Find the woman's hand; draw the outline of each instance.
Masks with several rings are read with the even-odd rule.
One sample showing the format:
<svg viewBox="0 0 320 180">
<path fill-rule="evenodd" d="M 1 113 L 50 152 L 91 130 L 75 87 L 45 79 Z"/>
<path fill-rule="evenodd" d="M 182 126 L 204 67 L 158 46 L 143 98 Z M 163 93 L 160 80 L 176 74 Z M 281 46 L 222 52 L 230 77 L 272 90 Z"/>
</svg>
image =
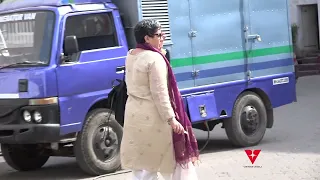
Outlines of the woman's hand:
<svg viewBox="0 0 320 180">
<path fill-rule="evenodd" d="M 173 118 L 169 120 L 169 124 L 170 124 L 172 128 L 175 133 L 180 134 L 184 133 L 185 131 L 182 125 L 174 118 Z"/>
</svg>

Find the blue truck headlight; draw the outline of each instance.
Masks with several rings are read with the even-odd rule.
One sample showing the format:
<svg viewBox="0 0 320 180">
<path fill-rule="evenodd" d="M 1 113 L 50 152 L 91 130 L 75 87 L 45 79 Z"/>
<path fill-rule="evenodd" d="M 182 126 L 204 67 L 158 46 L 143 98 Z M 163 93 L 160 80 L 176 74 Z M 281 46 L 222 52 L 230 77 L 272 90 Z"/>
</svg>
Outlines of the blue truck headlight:
<svg viewBox="0 0 320 180">
<path fill-rule="evenodd" d="M 31 122 L 32 117 L 31 119 L 31 113 L 29 111 L 25 110 L 24 112 L 23 110 L 23 119 L 27 122 Z"/>
<path fill-rule="evenodd" d="M 40 112 L 36 111 L 33 113 L 33 118 L 35 122 L 40 123 L 42 120 L 42 116 Z"/>
</svg>

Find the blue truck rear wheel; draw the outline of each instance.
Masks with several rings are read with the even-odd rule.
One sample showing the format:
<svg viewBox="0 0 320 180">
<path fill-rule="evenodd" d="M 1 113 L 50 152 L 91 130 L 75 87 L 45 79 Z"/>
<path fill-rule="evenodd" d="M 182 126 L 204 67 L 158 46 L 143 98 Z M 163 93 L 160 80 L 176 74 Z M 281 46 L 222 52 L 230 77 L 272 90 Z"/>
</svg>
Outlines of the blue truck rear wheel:
<svg viewBox="0 0 320 180">
<path fill-rule="evenodd" d="M 47 155 L 42 152 L 44 151 L 39 150 L 37 145 L 36 144 L 28 145 L 19 145 L 1 144 L 1 149 L 3 157 L 9 166 L 19 171 L 30 171 L 38 169 L 42 167 L 48 160 L 50 156 Z"/>
<path fill-rule="evenodd" d="M 90 175 L 96 176 L 115 172 L 121 167 L 120 156 L 120 145 L 122 137 L 123 132 L 122 127 L 116 120 L 114 114 L 111 114 L 108 124 L 108 118 L 110 114 L 110 109 L 98 108 L 100 109 L 95 109 L 88 113 L 87 117 L 84 123 L 82 131 L 78 134 L 74 149 L 75 154 L 77 161 L 79 165 L 82 170 Z"/>
<path fill-rule="evenodd" d="M 266 130 L 267 122 L 267 114 L 265 106 L 262 100 L 257 94 L 253 92 L 248 91 L 241 94 L 237 99 L 234 106 L 232 116 L 232 117 L 223 121 L 226 133 L 229 139 L 233 145 L 243 147 L 253 146 L 259 144 L 263 138 Z"/>
</svg>

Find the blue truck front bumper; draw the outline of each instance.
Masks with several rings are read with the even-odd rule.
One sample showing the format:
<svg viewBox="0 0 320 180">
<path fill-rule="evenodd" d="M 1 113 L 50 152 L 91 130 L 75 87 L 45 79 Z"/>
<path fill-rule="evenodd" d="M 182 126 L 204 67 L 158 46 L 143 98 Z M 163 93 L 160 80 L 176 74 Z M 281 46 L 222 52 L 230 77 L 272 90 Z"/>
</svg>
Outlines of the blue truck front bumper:
<svg viewBox="0 0 320 180">
<path fill-rule="evenodd" d="M 23 144 L 46 143 L 57 142 L 60 137 L 60 123 L 59 106 L 58 104 L 48 105 L 34 105 L 30 106 L 28 99 L 13 99 L 9 100 L 0 100 L 0 144 Z M 31 115 L 35 112 L 40 113 L 42 118 L 41 122 L 36 122 L 32 116 L 30 121 L 31 122 L 26 121 L 23 116 L 23 111 L 28 111 Z"/>
</svg>

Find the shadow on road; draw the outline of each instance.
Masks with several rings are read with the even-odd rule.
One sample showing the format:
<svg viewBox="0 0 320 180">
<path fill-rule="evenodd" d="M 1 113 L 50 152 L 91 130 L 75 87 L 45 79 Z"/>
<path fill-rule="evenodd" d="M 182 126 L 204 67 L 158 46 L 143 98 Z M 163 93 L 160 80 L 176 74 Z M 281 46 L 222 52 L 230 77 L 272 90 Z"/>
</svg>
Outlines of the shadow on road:
<svg viewBox="0 0 320 180">
<path fill-rule="evenodd" d="M 13 170 L 4 162 L 0 163 L 0 179 L 21 180 L 27 179 L 34 180 L 69 180 L 84 179 L 88 178 L 80 169 L 74 159 L 70 158 L 50 158 L 46 166 L 41 169 L 35 171 L 25 172 L 18 172 Z"/>
<path fill-rule="evenodd" d="M 258 146 L 255 146 L 251 148 L 246 148 L 236 147 L 231 144 L 227 137 L 221 137 L 221 134 L 220 137 L 216 138 L 217 137 L 211 137 L 208 144 L 205 148 L 201 153 L 202 154 L 207 154 L 223 152 L 228 151 L 232 151 L 240 149 L 257 149 L 265 147 L 272 146 L 273 144 L 277 144 L 280 142 L 276 142 L 269 138 L 265 138 L 263 141 L 262 140 Z M 200 149 L 205 145 L 206 141 L 206 139 L 200 138 L 198 140 L 199 149 Z M 277 151 L 276 149 L 273 150 Z"/>
<path fill-rule="evenodd" d="M 290 132 L 286 131 L 282 131 L 279 127 L 280 131 L 271 130 L 267 130 L 266 134 L 263 140 L 256 146 L 244 148 L 241 148 L 233 146 L 225 135 L 225 137 L 221 135 L 224 131 L 219 133 L 212 133 L 211 131 L 211 136 L 208 144 L 205 149 L 200 154 L 207 154 L 223 152 L 228 151 L 232 151 L 242 149 L 260 149 L 263 151 L 273 152 L 280 153 L 315 153 L 320 154 L 320 144 L 318 140 L 320 136 L 313 136 L 306 129 L 301 128 L 301 131 L 292 131 Z M 199 148 L 202 148 L 206 142 L 206 138 L 202 137 L 198 139 Z M 214 134 L 219 134 L 219 137 L 214 137 Z M 204 132 L 200 133 L 203 134 Z"/>
</svg>

